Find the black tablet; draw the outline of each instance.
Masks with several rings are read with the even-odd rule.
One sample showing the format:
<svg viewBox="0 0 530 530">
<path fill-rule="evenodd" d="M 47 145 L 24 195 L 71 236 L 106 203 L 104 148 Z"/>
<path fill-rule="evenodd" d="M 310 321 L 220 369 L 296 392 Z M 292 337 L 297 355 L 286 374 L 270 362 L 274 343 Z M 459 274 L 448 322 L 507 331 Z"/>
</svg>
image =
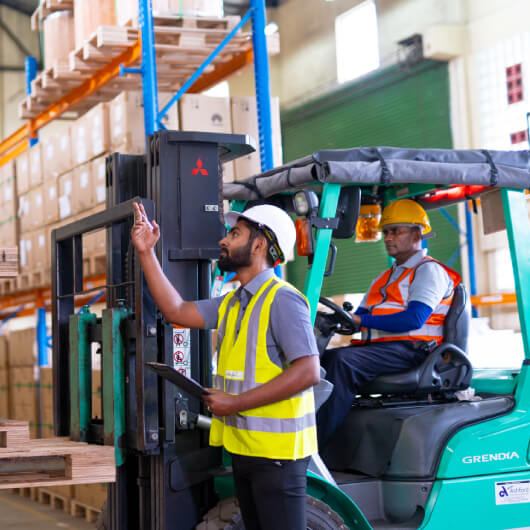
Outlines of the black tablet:
<svg viewBox="0 0 530 530">
<path fill-rule="evenodd" d="M 146 362 L 145 364 L 153 370 L 160 376 L 166 379 L 188 393 L 196 397 L 200 397 L 209 393 L 205 388 L 196 381 L 186 376 L 172 367 L 162 363 L 154 362 Z"/>
</svg>

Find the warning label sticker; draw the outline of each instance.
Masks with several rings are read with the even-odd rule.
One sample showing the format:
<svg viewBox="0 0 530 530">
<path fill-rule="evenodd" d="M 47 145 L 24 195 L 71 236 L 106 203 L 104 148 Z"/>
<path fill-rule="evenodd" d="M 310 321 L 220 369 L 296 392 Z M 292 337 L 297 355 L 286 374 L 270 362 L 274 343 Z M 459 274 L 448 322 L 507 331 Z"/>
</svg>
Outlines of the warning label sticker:
<svg viewBox="0 0 530 530">
<path fill-rule="evenodd" d="M 516 504 L 523 503 L 530 503 L 530 480 L 523 480 L 521 481 L 517 481 L 495 482 L 495 493 L 496 505 Z"/>
<path fill-rule="evenodd" d="M 189 377 L 191 376 L 191 357 L 190 353 L 191 349 L 190 338 L 190 329 L 173 328 L 173 367 L 180 372 Z"/>
</svg>

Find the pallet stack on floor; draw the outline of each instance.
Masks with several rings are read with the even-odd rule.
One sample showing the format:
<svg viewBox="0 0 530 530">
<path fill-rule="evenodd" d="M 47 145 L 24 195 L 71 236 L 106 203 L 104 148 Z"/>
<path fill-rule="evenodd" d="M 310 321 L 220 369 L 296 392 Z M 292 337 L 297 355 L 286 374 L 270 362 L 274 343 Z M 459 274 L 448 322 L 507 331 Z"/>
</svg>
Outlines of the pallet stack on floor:
<svg viewBox="0 0 530 530">
<path fill-rule="evenodd" d="M 31 438 L 53 438 L 53 392 L 52 369 L 48 367 L 36 368 L 36 330 L 32 328 L 22 330 L 12 331 L 7 335 L 0 335 L 0 418 L 29 421 Z M 85 519 L 91 522 L 95 520 L 107 495 L 107 484 L 102 483 L 94 484 L 54 485 L 28 488 L 14 488 L 13 492 L 59 509 Z M 94 370 L 92 376 L 92 409 L 94 417 L 102 418 L 101 391 L 101 370 Z"/>
</svg>

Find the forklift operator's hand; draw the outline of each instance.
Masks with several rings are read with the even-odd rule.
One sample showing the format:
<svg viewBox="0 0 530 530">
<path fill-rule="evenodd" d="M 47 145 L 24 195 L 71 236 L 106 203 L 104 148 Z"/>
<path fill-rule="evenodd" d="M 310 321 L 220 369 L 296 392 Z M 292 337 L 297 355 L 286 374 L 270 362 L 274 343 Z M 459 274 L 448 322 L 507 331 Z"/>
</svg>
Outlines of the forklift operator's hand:
<svg viewBox="0 0 530 530">
<path fill-rule="evenodd" d="M 239 408 L 239 396 L 229 394 L 218 389 L 208 388 L 209 393 L 203 396 L 203 399 L 207 405 L 209 411 L 210 411 L 215 415 L 219 417 L 233 415 L 240 411 Z"/>
<path fill-rule="evenodd" d="M 144 207 L 141 203 L 132 203 L 135 211 L 135 221 L 131 233 L 131 239 L 138 253 L 144 253 L 149 251 L 154 247 L 160 236 L 160 231 L 159 227 L 153 219 L 150 223 L 146 215 Z"/>
</svg>

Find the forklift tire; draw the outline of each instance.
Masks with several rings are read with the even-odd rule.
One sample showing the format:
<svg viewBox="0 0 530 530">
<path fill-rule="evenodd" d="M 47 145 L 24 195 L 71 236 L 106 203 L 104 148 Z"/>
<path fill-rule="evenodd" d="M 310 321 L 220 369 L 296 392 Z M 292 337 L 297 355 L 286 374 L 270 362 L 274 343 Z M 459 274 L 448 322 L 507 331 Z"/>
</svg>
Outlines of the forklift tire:
<svg viewBox="0 0 530 530">
<path fill-rule="evenodd" d="M 196 530 L 244 530 L 245 528 L 240 512 L 237 500 L 234 496 L 220 502 L 205 515 L 202 522 L 196 527 Z M 323 502 L 311 496 L 306 496 L 306 503 L 307 525 L 308 530 L 349 530 L 343 519 Z"/>
</svg>

